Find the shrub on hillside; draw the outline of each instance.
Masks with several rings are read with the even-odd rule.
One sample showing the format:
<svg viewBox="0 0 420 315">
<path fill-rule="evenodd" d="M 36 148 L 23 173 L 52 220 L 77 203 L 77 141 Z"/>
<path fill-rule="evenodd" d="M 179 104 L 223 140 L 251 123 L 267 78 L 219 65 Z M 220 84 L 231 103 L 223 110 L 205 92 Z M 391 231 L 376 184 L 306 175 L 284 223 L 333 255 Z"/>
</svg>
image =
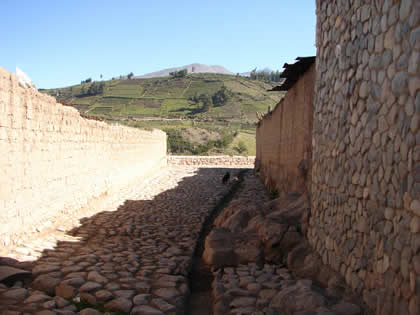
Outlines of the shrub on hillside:
<svg viewBox="0 0 420 315">
<path fill-rule="evenodd" d="M 236 151 L 240 154 L 246 153 L 248 150 L 246 145 L 243 141 L 239 141 L 237 146 L 235 148 Z"/>
<path fill-rule="evenodd" d="M 207 155 L 211 152 L 216 152 L 221 153 L 232 143 L 233 139 L 233 135 L 227 132 L 222 135 L 222 139 L 214 140 L 209 140 L 206 144 L 201 144 L 193 143 L 189 141 L 182 137 L 180 130 L 172 129 L 167 129 L 163 130 L 167 133 L 167 141 L 168 153 L 177 154 Z"/>
<path fill-rule="evenodd" d="M 169 153 L 180 154 L 189 154 L 193 153 L 194 149 L 194 147 L 192 143 L 184 139 L 181 134 L 180 130 L 170 129 L 165 129 L 167 130 L 163 130 L 167 133 L 167 148 Z"/>
<path fill-rule="evenodd" d="M 215 106 L 222 106 L 226 104 L 228 100 L 231 96 L 231 92 L 227 90 L 225 86 L 222 86 L 212 97 L 212 102 L 214 105 Z"/>
</svg>

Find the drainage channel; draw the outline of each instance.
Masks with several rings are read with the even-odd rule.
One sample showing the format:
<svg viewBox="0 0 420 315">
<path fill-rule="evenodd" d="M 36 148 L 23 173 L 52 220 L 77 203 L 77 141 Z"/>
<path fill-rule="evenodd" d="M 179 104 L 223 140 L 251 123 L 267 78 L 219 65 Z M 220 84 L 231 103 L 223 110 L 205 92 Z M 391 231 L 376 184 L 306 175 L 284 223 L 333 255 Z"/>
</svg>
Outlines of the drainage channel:
<svg viewBox="0 0 420 315">
<path fill-rule="evenodd" d="M 195 248 L 192 263 L 192 269 L 189 276 L 189 281 L 191 293 L 188 301 L 186 315 L 213 315 L 213 305 L 212 286 L 213 276 L 209 266 L 205 264 L 202 258 L 204 247 L 205 238 L 212 230 L 214 221 L 221 212 L 229 203 L 233 198 L 243 182 L 243 178 L 249 169 L 240 170 L 237 176 L 238 180 L 233 183 L 231 188 L 227 194 L 219 201 L 205 221 Z M 232 168 L 230 171 L 232 174 Z"/>
</svg>

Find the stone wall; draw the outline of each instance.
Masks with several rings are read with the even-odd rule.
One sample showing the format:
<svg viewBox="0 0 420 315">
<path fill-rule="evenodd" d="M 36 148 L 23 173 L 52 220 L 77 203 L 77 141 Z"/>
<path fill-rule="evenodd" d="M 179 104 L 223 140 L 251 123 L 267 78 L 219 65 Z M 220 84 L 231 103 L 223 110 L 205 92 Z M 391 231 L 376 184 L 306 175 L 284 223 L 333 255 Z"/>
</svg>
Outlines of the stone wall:
<svg viewBox="0 0 420 315">
<path fill-rule="evenodd" d="M 341 0 L 325 1 L 317 0 L 317 56 L 313 137 L 312 210 L 308 238 L 325 263 L 341 273 L 351 287 L 362 295 L 366 303 L 379 314 L 420 314 L 420 91 L 420 2 L 413 0 L 385 0 L 355 1 Z"/>
<path fill-rule="evenodd" d="M 313 64 L 299 79 L 293 87 L 288 90 L 286 95 L 276 106 L 272 112 L 266 114 L 257 127 L 257 145 L 256 168 L 259 169 L 261 177 L 266 185 L 269 189 L 277 189 L 280 194 L 295 192 L 301 192 L 310 191 L 312 125 L 313 101 L 315 73 L 315 67 Z M 298 170 L 303 168 L 307 170 L 303 172 Z"/>
<path fill-rule="evenodd" d="M 220 166 L 232 168 L 243 168 L 248 167 L 253 169 L 255 161 L 255 156 L 244 157 L 246 156 L 168 156 L 167 160 L 169 165 L 188 166 L 205 166 L 209 167 Z"/>
<path fill-rule="evenodd" d="M 55 99 L 30 89 L 20 88 L 17 77 L 0 67 L 0 243 L 5 244 L 16 241 L 17 237 L 26 230 L 42 223 L 52 216 L 56 216 L 84 206 L 88 201 L 121 188 L 142 177 L 146 176 L 166 164 L 166 134 L 158 129 L 151 132 L 116 125 L 112 126 L 102 122 L 82 118 L 76 109 L 58 104 Z"/>
</svg>

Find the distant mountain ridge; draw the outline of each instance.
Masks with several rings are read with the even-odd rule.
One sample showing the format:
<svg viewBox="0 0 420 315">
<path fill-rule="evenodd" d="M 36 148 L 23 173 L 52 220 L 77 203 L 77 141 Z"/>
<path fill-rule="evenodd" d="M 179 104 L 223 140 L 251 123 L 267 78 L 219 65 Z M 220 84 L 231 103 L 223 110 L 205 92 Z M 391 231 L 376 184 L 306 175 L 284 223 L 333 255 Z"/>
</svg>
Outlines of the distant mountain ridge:
<svg viewBox="0 0 420 315">
<path fill-rule="evenodd" d="M 152 78 L 169 76 L 171 72 L 187 69 L 188 73 L 213 73 L 220 74 L 233 75 L 233 73 L 222 66 L 216 65 L 208 65 L 196 63 L 184 66 L 165 69 L 155 72 L 149 73 L 139 76 L 135 76 L 136 79 L 141 78 L 141 79 L 148 78 Z"/>
</svg>

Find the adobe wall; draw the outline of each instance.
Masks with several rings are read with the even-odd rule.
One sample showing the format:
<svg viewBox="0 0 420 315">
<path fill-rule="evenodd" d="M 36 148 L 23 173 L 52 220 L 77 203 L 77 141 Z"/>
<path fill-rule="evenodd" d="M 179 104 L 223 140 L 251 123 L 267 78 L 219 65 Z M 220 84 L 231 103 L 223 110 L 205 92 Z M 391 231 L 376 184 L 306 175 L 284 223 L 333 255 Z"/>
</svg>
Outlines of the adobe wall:
<svg viewBox="0 0 420 315">
<path fill-rule="evenodd" d="M 17 77 L 0 67 L 0 243 L 6 245 L 11 242 L 15 242 L 21 233 L 28 229 L 32 229 L 52 216 L 56 216 L 86 205 L 88 201 L 124 187 L 135 180 L 148 175 L 166 164 L 166 134 L 160 130 L 144 131 L 82 118 L 76 109 L 56 103 L 55 99 L 30 89 L 23 89 L 18 84 Z"/>
<path fill-rule="evenodd" d="M 409 0 L 398 1 L 394 0 L 349 1 L 345 0 L 323 1 L 317 0 L 317 54 L 313 136 L 312 211 L 308 239 L 326 263 L 342 274 L 350 286 L 362 295 L 366 303 L 379 314 L 420 314 L 420 60 L 420 2 Z"/>
<path fill-rule="evenodd" d="M 312 65 L 299 79 L 293 87 L 289 89 L 284 98 L 276 106 L 272 112 L 265 115 L 263 119 L 258 123 L 256 140 L 257 144 L 256 167 L 260 171 L 260 175 L 266 186 L 270 189 L 276 188 L 281 195 L 285 193 L 310 191 L 312 124 L 313 103 L 315 72 L 315 65 Z M 298 166 L 302 161 L 306 161 L 306 177 L 300 172 Z"/>
</svg>

